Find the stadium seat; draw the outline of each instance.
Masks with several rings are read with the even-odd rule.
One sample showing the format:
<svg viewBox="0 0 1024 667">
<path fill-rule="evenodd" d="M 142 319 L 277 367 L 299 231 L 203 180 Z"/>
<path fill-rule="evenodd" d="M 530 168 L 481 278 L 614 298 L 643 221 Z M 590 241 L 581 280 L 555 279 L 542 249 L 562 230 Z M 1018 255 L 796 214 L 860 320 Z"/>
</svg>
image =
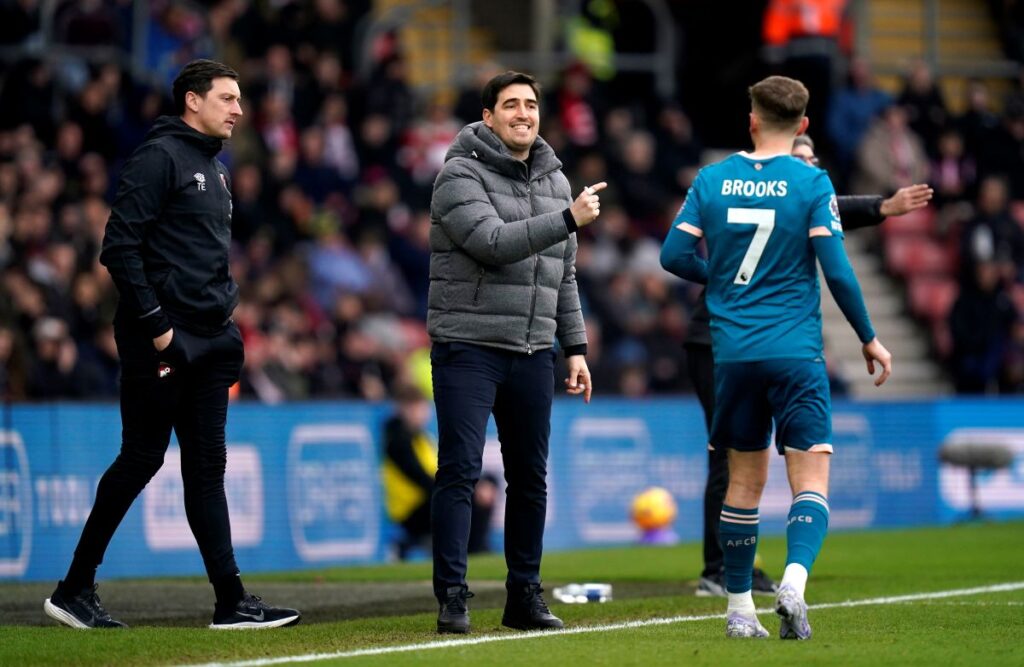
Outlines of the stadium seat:
<svg viewBox="0 0 1024 667">
<path fill-rule="evenodd" d="M 952 354 L 953 344 L 951 331 L 948 322 L 944 320 L 933 320 L 931 326 L 931 339 L 936 355 L 939 359 L 948 360 Z"/>
<path fill-rule="evenodd" d="M 888 237 L 909 235 L 930 236 L 935 232 L 935 212 L 933 208 L 927 207 L 902 216 L 888 218 L 880 228 L 884 236 Z"/>
<path fill-rule="evenodd" d="M 945 321 L 958 294 L 958 285 L 952 278 L 936 276 L 911 276 L 908 283 L 908 293 L 911 312 L 915 315 L 931 321 Z"/>
<path fill-rule="evenodd" d="M 890 272 L 900 276 L 946 276 L 952 274 L 954 266 L 949 254 L 944 246 L 924 235 L 909 235 L 890 236 L 885 239 L 886 266 Z"/>
</svg>

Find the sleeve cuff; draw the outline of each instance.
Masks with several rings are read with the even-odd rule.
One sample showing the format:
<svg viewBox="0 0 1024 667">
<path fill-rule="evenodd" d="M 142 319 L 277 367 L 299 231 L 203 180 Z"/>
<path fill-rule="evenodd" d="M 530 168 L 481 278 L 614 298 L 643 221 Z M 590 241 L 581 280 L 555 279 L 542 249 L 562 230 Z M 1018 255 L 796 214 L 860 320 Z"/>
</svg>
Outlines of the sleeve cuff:
<svg viewBox="0 0 1024 667">
<path fill-rule="evenodd" d="M 574 233 L 578 230 L 578 226 L 573 217 L 570 208 L 567 208 L 562 211 L 563 219 L 567 232 L 570 234 Z"/>
<path fill-rule="evenodd" d="M 141 318 L 143 325 L 148 329 L 150 336 L 154 339 L 165 333 L 172 328 L 172 324 L 164 312 L 160 309 L 152 313 Z"/>
<path fill-rule="evenodd" d="M 564 348 L 564 354 L 566 358 L 573 356 L 585 356 L 587 353 L 587 343 L 571 346 Z"/>
</svg>

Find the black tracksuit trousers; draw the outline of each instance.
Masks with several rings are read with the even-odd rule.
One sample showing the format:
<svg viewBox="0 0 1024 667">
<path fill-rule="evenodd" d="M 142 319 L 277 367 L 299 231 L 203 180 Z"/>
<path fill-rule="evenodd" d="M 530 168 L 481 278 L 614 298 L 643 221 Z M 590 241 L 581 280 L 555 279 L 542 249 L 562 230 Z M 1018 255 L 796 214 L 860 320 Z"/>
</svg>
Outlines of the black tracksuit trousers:
<svg viewBox="0 0 1024 667">
<path fill-rule="evenodd" d="M 149 333 L 136 323 L 115 322 L 115 335 L 122 366 L 120 394 L 122 441 L 120 453 L 101 478 L 93 507 L 78 544 L 66 584 L 88 585 L 92 580 L 113 535 L 135 499 L 162 465 L 173 427 L 180 446 L 186 515 L 211 581 L 238 575 L 232 544 L 224 483 L 226 464 L 225 433 L 229 387 L 238 380 L 244 356 L 242 339 L 234 322 L 216 336 L 199 336 L 175 327 L 172 343 L 165 351 L 156 352 Z"/>
</svg>

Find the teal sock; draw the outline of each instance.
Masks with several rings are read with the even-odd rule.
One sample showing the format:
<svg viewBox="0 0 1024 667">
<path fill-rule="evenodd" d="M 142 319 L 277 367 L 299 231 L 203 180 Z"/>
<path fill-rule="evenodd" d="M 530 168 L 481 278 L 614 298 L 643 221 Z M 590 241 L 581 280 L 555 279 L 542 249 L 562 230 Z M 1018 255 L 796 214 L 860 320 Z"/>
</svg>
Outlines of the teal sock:
<svg viewBox="0 0 1024 667">
<path fill-rule="evenodd" d="M 805 491 L 796 495 L 788 516 L 787 533 L 787 565 L 794 563 L 802 565 L 809 573 L 824 541 L 828 526 L 829 516 L 829 507 L 826 498 L 817 492 Z"/>
<path fill-rule="evenodd" d="M 755 558 L 759 523 L 759 509 L 741 509 L 723 505 L 720 517 L 720 539 L 724 554 L 724 567 L 726 579 L 726 588 L 729 593 L 742 593 L 752 590 L 752 572 Z"/>
</svg>

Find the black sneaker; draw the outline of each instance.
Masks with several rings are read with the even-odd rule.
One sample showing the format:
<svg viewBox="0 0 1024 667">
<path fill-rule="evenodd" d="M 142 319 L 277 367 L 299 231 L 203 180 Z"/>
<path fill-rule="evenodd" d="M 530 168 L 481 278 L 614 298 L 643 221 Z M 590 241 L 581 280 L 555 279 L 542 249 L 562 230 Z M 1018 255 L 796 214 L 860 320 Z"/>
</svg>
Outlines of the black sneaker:
<svg viewBox="0 0 1024 667">
<path fill-rule="evenodd" d="M 62 591 L 63 582 L 60 582 L 56 589 L 44 603 L 43 607 L 46 614 L 61 623 L 70 627 L 80 629 L 107 628 L 115 629 L 128 627 L 127 625 L 111 618 L 102 605 L 96 592 L 97 585 L 83 589 L 74 595 Z"/>
<path fill-rule="evenodd" d="M 763 570 L 758 567 L 753 570 L 752 593 L 759 595 L 775 595 L 778 591 L 778 586 L 771 578 L 767 576 Z"/>
<path fill-rule="evenodd" d="M 543 596 L 543 588 L 538 584 L 530 584 L 522 586 L 509 587 L 507 600 L 502 619 L 502 625 L 515 629 L 526 630 L 561 629 L 564 625 L 561 619 L 551 613 Z"/>
<path fill-rule="evenodd" d="M 470 620 L 466 600 L 475 596 L 464 586 L 453 586 L 446 589 L 444 599 L 439 601 L 440 608 L 437 620 L 437 633 L 465 634 L 470 632 Z"/>
<path fill-rule="evenodd" d="M 700 577 L 695 593 L 699 597 L 726 597 L 728 594 L 725 587 L 725 578 L 724 571 L 718 572 Z M 757 595 L 775 595 L 779 589 L 776 583 L 759 568 L 753 569 L 752 592 Z"/>
<path fill-rule="evenodd" d="M 720 571 L 701 576 L 694 594 L 699 597 L 726 597 L 727 593 L 725 587 L 724 571 Z"/>
<path fill-rule="evenodd" d="M 225 609 L 216 606 L 213 621 L 209 627 L 213 629 L 243 629 L 274 628 L 294 625 L 300 621 L 301 615 L 299 611 L 287 608 L 274 608 L 264 603 L 260 597 L 245 592 L 242 600 L 233 607 Z"/>
</svg>

